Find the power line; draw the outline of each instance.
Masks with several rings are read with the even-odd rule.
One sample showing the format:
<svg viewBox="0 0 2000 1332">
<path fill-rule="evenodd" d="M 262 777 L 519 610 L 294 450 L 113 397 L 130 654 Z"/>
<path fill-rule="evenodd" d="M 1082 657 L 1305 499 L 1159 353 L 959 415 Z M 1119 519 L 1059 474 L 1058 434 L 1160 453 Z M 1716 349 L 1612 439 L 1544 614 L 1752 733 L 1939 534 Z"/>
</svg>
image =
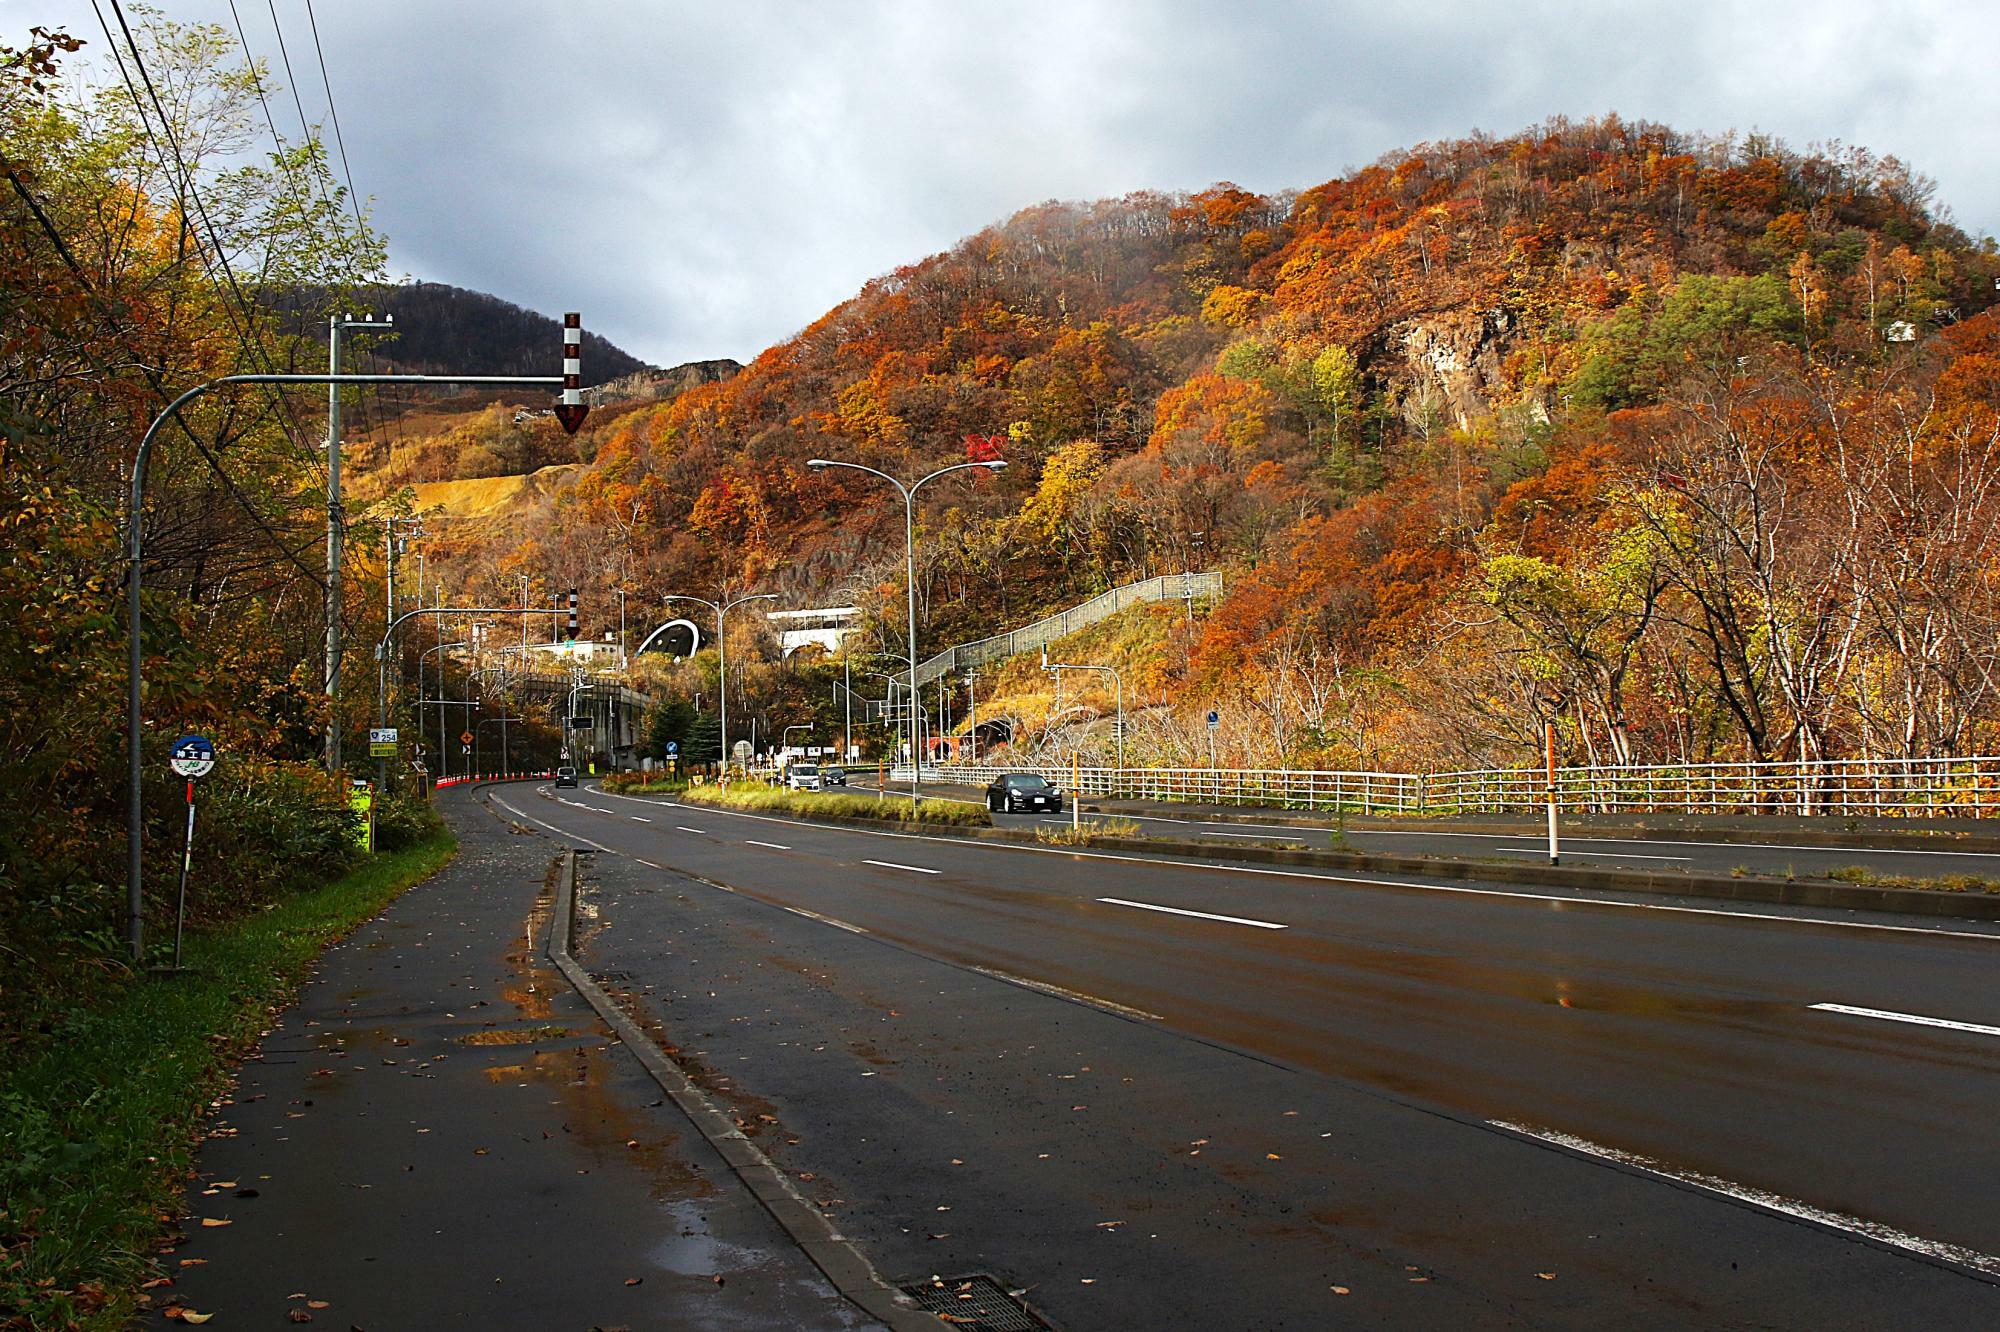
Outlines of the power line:
<svg viewBox="0 0 2000 1332">
<path fill-rule="evenodd" d="M 329 112 L 336 133 L 336 142 L 349 192 L 349 203 L 358 225 L 363 225 L 358 206 L 358 196 L 352 178 L 344 145 L 344 141 L 317 29 L 312 0 L 305 0 L 305 6 L 327 97 Z"/>
<path fill-rule="evenodd" d="M 241 329 L 226 300 L 222 306 L 234 332 L 254 363 L 267 372 L 278 372 L 258 332 L 256 316 L 231 267 L 220 236 L 194 184 L 193 174 L 181 153 L 179 141 L 119 1 L 108 0 L 119 21 L 133 64 L 146 88 L 171 154 L 170 179 L 180 200 L 185 220 L 190 205 L 200 220 L 213 248 L 213 266 L 221 269 L 223 280 L 243 313 Z M 301 445 L 304 432 L 282 390 L 271 394 L 281 416 L 291 427 L 290 442 L 306 461 L 310 470 L 325 483 L 325 473 L 315 454 Z M 97 0 L 91 1 L 121 70 L 148 138 L 154 139 L 151 124 L 109 30 Z M 204 255 L 202 264 L 214 274 L 209 259 Z"/>
</svg>

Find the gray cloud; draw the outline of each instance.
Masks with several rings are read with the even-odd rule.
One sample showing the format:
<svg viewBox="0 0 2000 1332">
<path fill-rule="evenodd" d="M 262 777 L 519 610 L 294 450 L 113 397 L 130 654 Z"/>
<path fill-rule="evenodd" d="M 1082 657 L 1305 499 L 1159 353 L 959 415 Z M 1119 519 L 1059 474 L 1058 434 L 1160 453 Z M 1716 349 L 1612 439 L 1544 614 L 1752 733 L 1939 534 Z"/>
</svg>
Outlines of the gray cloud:
<svg viewBox="0 0 2000 1332">
<path fill-rule="evenodd" d="M 2000 94 L 1986 69 L 2000 34 L 2000 7 L 1978 0 L 1920 0 L 1891 8 L 1863 0 L 1756 3 L 1550 0 L 1397 7 L 1359 3 L 1065 0 L 553 5 L 522 0 L 320 0 L 318 18 L 357 186 L 372 197 L 397 270 L 492 292 L 543 311 L 582 308 L 588 325 L 655 362 L 753 353 L 803 326 L 866 281 L 1037 201 L 1236 182 L 1262 191 L 1309 186 L 1409 143 L 1613 111 L 1695 132 L 1760 129 L 1801 145 L 1834 138 L 1900 156 L 1940 181 L 1939 199 L 1976 235 L 2000 229 L 2000 184 L 1985 167 Z M 0 35 L 15 41 L 37 22 L 98 36 L 85 0 L 0 0 Z M 323 106 L 301 0 L 279 0 L 309 115 Z M 239 3 L 254 51 L 278 64 L 268 11 Z M 176 0 L 174 18 L 231 23 L 224 0 Z"/>
</svg>

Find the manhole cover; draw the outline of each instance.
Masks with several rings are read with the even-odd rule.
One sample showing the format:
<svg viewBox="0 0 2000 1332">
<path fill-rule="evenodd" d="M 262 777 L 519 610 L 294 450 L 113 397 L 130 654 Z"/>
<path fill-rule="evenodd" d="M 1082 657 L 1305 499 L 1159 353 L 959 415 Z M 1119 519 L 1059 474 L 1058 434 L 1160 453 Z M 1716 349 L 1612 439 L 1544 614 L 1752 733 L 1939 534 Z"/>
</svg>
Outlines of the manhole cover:
<svg viewBox="0 0 2000 1332">
<path fill-rule="evenodd" d="M 1049 1332 L 1050 1325 L 1007 1291 L 997 1280 L 983 1273 L 929 1281 L 901 1287 L 920 1311 L 947 1316 L 951 1325 L 973 1332 Z"/>
</svg>

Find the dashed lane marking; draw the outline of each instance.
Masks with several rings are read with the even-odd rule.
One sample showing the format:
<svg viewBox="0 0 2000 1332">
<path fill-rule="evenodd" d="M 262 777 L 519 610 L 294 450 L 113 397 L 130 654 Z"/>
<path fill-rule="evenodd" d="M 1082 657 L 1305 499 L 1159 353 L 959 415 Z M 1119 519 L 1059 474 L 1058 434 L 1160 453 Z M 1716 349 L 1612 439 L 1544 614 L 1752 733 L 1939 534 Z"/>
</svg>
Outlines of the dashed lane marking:
<svg viewBox="0 0 2000 1332">
<path fill-rule="evenodd" d="M 876 866 L 933 875 L 941 872 L 935 869 L 892 862 L 887 862 L 876 860 L 864 860 L 862 863 Z"/>
<path fill-rule="evenodd" d="M 785 850 L 791 850 L 790 846 L 784 844 L 745 838 L 746 843 L 770 849 Z"/>
<path fill-rule="evenodd" d="M 675 825 L 678 830 L 699 835 L 706 835 L 706 829 L 689 827 L 684 825 Z"/>
<path fill-rule="evenodd" d="M 2000 1036 L 2000 1026 L 1982 1025 L 1907 1013 L 1829 1003 L 1818 1003 L 1808 1006 L 1814 1010 L 1922 1026 L 1934 1027 L 1988 1036 Z"/>
<path fill-rule="evenodd" d="M 1097 902 L 1150 911 L 1272 930 L 1282 930 L 1289 927 L 1285 924 L 1179 908 L 1118 898 L 1100 897 Z"/>
<path fill-rule="evenodd" d="M 1160 1015 L 1045 982 L 1030 979 L 994 969 L 974 966 L 972 970 L 988 977 L 1055 997 L 1082 1004 L 1121 1016 L 1150 1021 L 1163 1021 Z"/>
<path fill-rule="evenodd" d="M 786 906 L 782 908 L 788 912 L 856 934 L 868 934 L 865 928 L 806 909 L 793 906 Z"/>
<path fill-rule="evenodd" d="M 1486 1122 L 1493 1127 L 1743 1202 L 1755 1207 L 1853 1234 L 1886 1246 L 2000 1276 L 2000 1257 L 1941 1241 L 1915 1236 L 1876 1222 L 1819 1207 L 1711 1175 L 1675 1169 L 1650 1158 L 1561 1132 L 1495 1119 Z"/>
</svg>

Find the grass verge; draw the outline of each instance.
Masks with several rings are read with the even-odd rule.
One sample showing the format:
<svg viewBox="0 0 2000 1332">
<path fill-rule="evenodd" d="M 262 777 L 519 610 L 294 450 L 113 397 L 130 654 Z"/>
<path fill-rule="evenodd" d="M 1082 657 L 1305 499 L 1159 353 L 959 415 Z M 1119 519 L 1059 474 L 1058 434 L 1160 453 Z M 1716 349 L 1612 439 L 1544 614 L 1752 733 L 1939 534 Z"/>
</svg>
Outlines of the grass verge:
<svg viewBox="0 0 2000 1332">
<path fill-rule="evenodd" d="M 154 1256 L 165 1224 L 173 1220 L 213 1099 L 225 1092 L 233 1069 L 287 1004 L 320 952 L 447 862 L 457 847 L 447 832 L 406 849 L 382 855 L 331 884 L 290 897 L 242 922 L 187 938 L 182 974 L 145 976 L 105 1004 L 64 1017 L 61 1038 L 0 1079 L 0 1326 L 103 1331 L 127 1326 L 145 1299 L 138 1287 L 156 1272 Z"/>
<path fill-rule="evenodd" d="M 2000 880 L 1967 875 L 1950 875 L 1927 877 L 1884 875 L 1862 866 L 1849 866 L 1828 871 L 1828 878 L 1859 885 L 1887 888 L 1964 893 L 2000 893 Z"/>
<path fill-rule="evenodd" d="M 1088 845 L 1108 839 L 1130 839 L 1142 836 L 1142 830 L 1134 820 L 1105 818 L 1082 823 L 1076 826 L 1048 827 L 1037 827 L 1034 831 L 1035 840 L 1040 843 L 1061 846 Z"/>
<path fill-rule="evenodd" d="M 756 783 L 737 782 L 725 788 L 711 785 L 691 787 L 680 795 L 684 802 L 728 808 L 798 815 L 879 820 L 912 825 L 993 826 L 990 814 L 982 807 L 941 800 L 920 800 L 914 807 L 906 800 L 857 795 L 799 791 Z"/>
</svg>

